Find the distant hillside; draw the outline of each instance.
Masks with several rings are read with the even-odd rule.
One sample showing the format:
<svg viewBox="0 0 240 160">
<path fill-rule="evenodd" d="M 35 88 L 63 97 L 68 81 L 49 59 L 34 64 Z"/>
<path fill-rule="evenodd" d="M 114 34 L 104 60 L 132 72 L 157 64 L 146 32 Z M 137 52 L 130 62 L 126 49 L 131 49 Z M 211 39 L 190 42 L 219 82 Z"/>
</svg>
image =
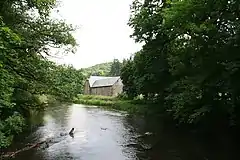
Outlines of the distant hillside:
<svg viewBox="0 0 240 160">
<path fill-rule="evenodd" d="M 113 63 L 114 62 L 108 62 L 99 64 L 86 68 L 82 68 L 83 72 L 86 76 L 94 75 L 98 76 L 102 75 L 103 76 L 107 76 L 109 73 L 111 69 L 111 67 Z"/>
</svg>

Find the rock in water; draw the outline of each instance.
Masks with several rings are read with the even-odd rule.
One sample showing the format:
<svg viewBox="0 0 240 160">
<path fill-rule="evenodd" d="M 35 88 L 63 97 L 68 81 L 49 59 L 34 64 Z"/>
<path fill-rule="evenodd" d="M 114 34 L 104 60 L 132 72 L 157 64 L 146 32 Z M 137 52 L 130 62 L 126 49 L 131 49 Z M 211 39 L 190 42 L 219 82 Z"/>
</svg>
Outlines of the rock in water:
<svg viewBox="0 0 240 160">
<path fill-rule="evenodd" d="M 60 136 L 66 136 L 68 134 L 66 133 L 60 133 Z"/>
<path fill-rule="evenodd" d="M 154 133 L 148 132 L 146 132 L 145 135 L 148 136 L 153 134 Z"/>
<path fill-rule="evenodd" d="M 107 130 L 107 128 L 105 128 L 101 127 L 101 130 Z"/>
</svg>

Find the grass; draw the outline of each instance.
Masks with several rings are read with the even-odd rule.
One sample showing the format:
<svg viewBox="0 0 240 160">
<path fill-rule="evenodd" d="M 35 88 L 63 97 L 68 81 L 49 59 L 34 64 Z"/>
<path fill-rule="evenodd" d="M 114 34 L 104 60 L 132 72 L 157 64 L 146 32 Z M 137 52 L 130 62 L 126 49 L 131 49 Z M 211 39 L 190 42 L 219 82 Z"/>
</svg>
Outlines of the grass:
<svg viewBox="0 0 240 160">
<path fill-rule="evenodd" d="M 112 101 L 107 101 L 95 99 L 87 99 L 89 100 L 83 99 L 78 99 L 78 100 L 73 102 L 77 103 L 90 105 L 105 106 L 113 106 L 114 102 Z"/>
<path fill-rule="evenodd" d="M 116 97 L 105 96 L 97 95 L 77 95 L 77 99 L 90 100 L 100 100 L 109 101 L 113 101 L 117 99 Z"/>
<path fill-rule="evenodd" d="M 96 95 L 79 95 L 74 99 L 74 103 L 90 105 L 101 106 L 105 108 L 126 111 L 129 113 L 142 114 L 146 114 L 147 112 L 147 105 L 142 102 L 143 101 L 133 100 L 126 100 L 115 97 L 102 96 Z"/>
</svg>

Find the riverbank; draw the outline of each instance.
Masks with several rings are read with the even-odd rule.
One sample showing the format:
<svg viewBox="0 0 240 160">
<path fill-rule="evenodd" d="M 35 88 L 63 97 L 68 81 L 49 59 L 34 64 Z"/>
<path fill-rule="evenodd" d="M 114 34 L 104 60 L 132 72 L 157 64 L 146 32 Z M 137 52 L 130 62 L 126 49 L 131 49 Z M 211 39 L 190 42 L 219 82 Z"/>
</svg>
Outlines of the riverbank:
<svg viewBox="0 0 240 160">
<path fill-rule="evenodd" d="M 123 99 L 116 97 L 101 96 L 93 95 L 79 95 L 75 98 L 74 98 L 73 102 L 77 104 L 84 104 L 89 105 L 100 106 L 109 109 L 114 109 L 124 111 L 126 111 L 131 114 L 135 114 L 148 115 L 154 113 L 152 112 L 159 113 L 154 109 L 159 107 L 155 107 L 156 105 L 151 104 L 152 108 L 153 109 L 149 110 L 149 105 L 147 102 L 140 100 L 129 100 Z"/>
<path fill-rule="evenodd" d="M 215 131 L 224 132 L 230 132 L 231 130 L 231 133 L 235 131 L 235 128 L 230 128 L 226 126 L 220 125 L 216 125 L 216 123 L 211 123 L 213 124 L 207 123 L 192 124 L 186 123 L 179 123 L 179 121 L 178 120 L 173 118 L 173 115 L 166 111 L 166 108 L 165 108 L 159 104 L 148 101 L 142 100 L 141 99 L 129 100 L 117 97 L 100 96 L 94 95 L 78 95 L 78 96 L 74 98 L 73 103 L 89 105 L 101 107 L 110 110 L 112 109 L 115 110 L 125 111 L 132 115 L 137 115 L 149 117 L 153 117 L 157 119 L 158 117 L 163 118 L 170 123 L 175 125 L 183 129 L 188 130 L 194 130 L 195 133 L 197 131 L 202 134 L 205 133 L 215 133 Z"/>
</svg>

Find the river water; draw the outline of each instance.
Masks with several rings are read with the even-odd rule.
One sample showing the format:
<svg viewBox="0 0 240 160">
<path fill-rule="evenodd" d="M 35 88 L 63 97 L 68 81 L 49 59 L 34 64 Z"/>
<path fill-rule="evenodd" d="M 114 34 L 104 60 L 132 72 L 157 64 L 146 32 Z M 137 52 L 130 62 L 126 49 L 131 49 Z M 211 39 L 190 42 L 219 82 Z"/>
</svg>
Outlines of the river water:
<svg viewBox="0 0 240 160">
<path fill-rule="evenodd" d="M 29 133 L 21 136 L 15 144 L 13 145 L 15 149 L 23 147 L 28 143 L 36 143 L 43 140 L 47 140 L 51 139 L 48 144 L 43 147 L 22 152 L 13 159 L 18 160 L 89 160 L 136 160 L 140 159 L 145 160 L 151 159 L 156 160 L 229 160 L 236 159 L 236 152 L 231 142 L 227 140 L 223 142 L 210 142 L 192 137 L 188 134 L 179 131 L 173 126 L 164 124 L 161 120 L 152 119 L 148 120 L 138 117 L 132 117 L 122 112 L 110 111 L 99 108 L 76 104 L 68 105 L 63 104 L 48 108 L 43 112 L 33 115 L 30 120 Z M 74 126 L 75 130 L 73 138 L 67 134 Z"/>
</svg>

